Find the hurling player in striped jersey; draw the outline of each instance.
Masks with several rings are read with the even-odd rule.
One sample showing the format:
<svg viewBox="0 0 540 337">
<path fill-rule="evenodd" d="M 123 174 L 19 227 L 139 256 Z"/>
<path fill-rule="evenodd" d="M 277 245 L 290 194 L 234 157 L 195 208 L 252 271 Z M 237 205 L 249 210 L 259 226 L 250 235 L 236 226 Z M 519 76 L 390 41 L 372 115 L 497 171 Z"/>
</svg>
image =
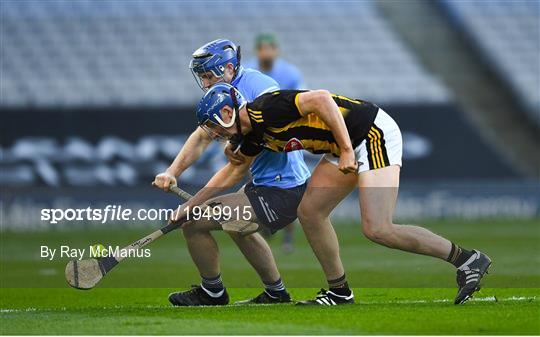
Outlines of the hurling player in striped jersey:
<svg viewBox="0 0 540 337">
<path fill-rule="evenodd" d="M 354 296 L 348 285 L 340 257 L 337 237 L 329 218 L 331 212 L 355 187 L 360 189 L 359 200 L 362 220 L 361 227 L 365 236 L 374 242 L 391 248 L 434 257 L 447 261 L 456 267 L 459 290 L 455 298 L 455 304 L 465 303 L 479 287 L 480 281 L 491 264 L 489 257 L 478 250 L 467 250 L 424 228 L 413 225 L 393 224 L 393 215 L 398 193 L 400 170 L 402 163 L 402 139 L 399 127 L 389 115 L 373 103 L 329 93 L 325 90 L 281 90 L 262 95 L 250 103 L 246 102 L 237 90 L 226 84 L 217 84 L 208 91 L 200 101 L 197 112 L 198 125 L 215 139 L 229 140 L 234 139 L 241 144 L 239 150 L 249 162 L 265 149 L 278 152 L 292 152 L 303 149 L 323 156 L 314 172 L 298 209 L 298 216 L 312 248 L 321 264 L 328 281 L 329 290 L 322 290 L 315 299 L 298 303 L 308 305 L 333 305 L 354 303 Z"/>
</svg>

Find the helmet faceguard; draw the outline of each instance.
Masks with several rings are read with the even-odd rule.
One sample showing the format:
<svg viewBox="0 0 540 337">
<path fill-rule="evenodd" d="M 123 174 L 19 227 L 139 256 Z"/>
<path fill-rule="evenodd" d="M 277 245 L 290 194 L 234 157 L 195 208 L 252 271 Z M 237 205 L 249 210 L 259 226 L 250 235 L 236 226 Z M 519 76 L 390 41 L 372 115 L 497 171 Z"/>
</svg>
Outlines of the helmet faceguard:
<svg viewBox="0 0 540 337">
<path fill-rule="evenodd" d="M 211 42 L 197 49 L 192 55 L 189 67 L 199 87 L 204 91 L 208 90 L 208 86 L 205 86 L 201 77 L 208 73 L 210 73 L 219 80 L 215 82 L 212 85 L 223 81 L 226 66 L 230 63 L 234 65 L 235 77 L 240 66 L 241 53 L 240 55 L 240 46 L 236 47 L 232 41 L 220 39 Z"/>
<path fill-rule="evenodd" d="M 202 78 L 205 74 L 210 73 L 218 79 L 215 83 L 223 82 L 223 78 L 225 73 L 225 66 L 221 65 L 217 66 L 213 65 L 213 60 L 217 57 L 211 56 L 212 57 L 198 59 L 194 57 L 191 61 L 189 66 L 192 74 L 196 82 L 200 88 L 204 91 L 208 91 L 208 86 L 205 86 Z"/>
<path fill-rule="evenodd" d="M 233 135 L 229 133 L 226 129 L 208 119 L 208 120 L 199 125 L 207 134 L 211 139 L 216 140 L 220 142 L 225 142 L 230 140 L 231 139 Z"/>
<path fill-rule="evenodd" d="M 231 85 L 224 83 L 220 83 L 213 86 L 208 90 L 199 103 L 197 111 L 197 117 L 199 126 L 213 139 L 220 140 L 229 140 L 234 146 L 238 147 L 243 139 L 240 122 L 239 113 L 242 107 L 247 103 L 241 94 Z M 231 120 L 226 123 L 221 116 L 221 110 L 226 106 L 233 108 L 233 114 Z M 227 130 L 236 124 L 237 133 L 233 134 Z"/>
</svg>

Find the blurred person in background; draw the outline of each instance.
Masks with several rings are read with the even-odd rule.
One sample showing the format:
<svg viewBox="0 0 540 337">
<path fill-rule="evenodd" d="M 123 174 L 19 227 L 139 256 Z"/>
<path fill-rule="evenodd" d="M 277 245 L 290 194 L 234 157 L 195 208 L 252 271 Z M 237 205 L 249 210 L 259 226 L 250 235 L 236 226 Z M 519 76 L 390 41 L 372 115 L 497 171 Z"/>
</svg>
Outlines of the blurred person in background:
<svg viewBox="0 0 540 337">
<path fill-rule="evenodd" d="M 302 76 L 300 72 L 296 66 L 280 58 L 279 44 L 276 36 L 272 33 L 259 33 L 255 39 L 255 45 L 256 59 L 252 60 L 247 63 L 247 67 L 258 70 L 274 79 L 279 85 L 281 89 L 285 89 L 298 90 L 304 87 Z M 285 253 L 292 253 L 294 250 L 294 234 L 295 228 L 293 222 L 284 229 L 282 248 Z M 266 233 L 267 237 L 271 234 Z"/>
<path fill-rule="evenodd" d="M 217 194 L 234 187 L 244 176 L 231 174 L 233 167 L 230 163 L 217 172 L 195 196 L 183 205 L 184 208 L 201 204 L 211 199 L 208 204 L 217 207 L 233 209 L 237 207 L 248 209 L 255 226 L 268 229 L 272 233 L 285 227 L 296 219 L 297 208 L 301 200 L 310 176 L 310 172 L 300 151 L 288 154 L 265 151 L 252 164 L 245 162 L 235 164 L 251 172 L 253 179 L 236 193 L 232 193 L 213 198 Z M 203 91 L 217 83 L 227 83 L 237 88 L 248 101 L 252 101 L 259 96 L 280 89 L 276 81 L 256 70 L 245 68 L 241 65 L 240 51 L 231 40 L 219 39 L 205 44 L 193 53 L 190 68 L 196 81 Z M 230 301 L 221 277 L 218 246 L 210 231 L 225 229 L 227 223 L 218 221 L 190 221 L 183 226 L 182 232 L 186 240 L 189 252 L 201 276 L 201 284 L 189 290 L 170 294 L 169 301 L 176 306 L 215 305 L 226 305 Z M 262 236 L 256 232 L 248 235 L 227 231 L 260 277 L 265 290 L 254 298 L 236 303 L 244 304 L 261 303 L 266 304 L 292 302 L 283 283 L 270 248 Z M 201 128 L 197 127 L 189 137 L 169 168 L 155 177 L 154 184 L 165 191 L 172 185 L 177 185 L 177 178 L 198 159 L 213 139 Z M 235 156 L 231 151 L 228 156 Z"/>
<path fill-rule="evenodd" d="M 302 76 L 300 72 L 296 66 L 286 61 L 282 58 L 280 56 L 279 44 L 276 36 L 272 33 L 261 33 L 256 36 L 255 45 L 256 58 L 246 63 L 246 67 L 258 70 L 277 81 L 281 89 L 290 89 L 295 90 L 302 89 L 304 86 Z"/>
</svg>

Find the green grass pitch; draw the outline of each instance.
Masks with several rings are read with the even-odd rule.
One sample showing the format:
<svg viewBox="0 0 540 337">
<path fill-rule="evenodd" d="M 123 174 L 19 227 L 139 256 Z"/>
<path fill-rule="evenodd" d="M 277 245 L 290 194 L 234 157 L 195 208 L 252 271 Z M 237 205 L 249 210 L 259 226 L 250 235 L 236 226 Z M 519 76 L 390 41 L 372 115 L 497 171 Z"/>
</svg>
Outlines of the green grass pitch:
<svg viewBox="0 0 540 337">
<path fill-rule="evenodd" d="M 473 300 L 462 306 L 454 306 L 452 302 L 456 291 L 454 269 L 448 264 L 432 258 L 409 254 L 375 245 L 362 237 L 358 225 L 342 223 L 336 225 L 349 282 L 354 288 L 357 304 L 339 307 L 297 307 L 293 305 L 208 307 L 202 308 L 172 308 L 167 301 L 168 292 L 178 289 L 185 289 L 199 281 L 197 272 L 191 261 L 183 240 L 178 233 L 172 233 L 151 245 L 152 258 L 127 260 L 105 277 L 95 290 L 83 291 L 68 288 L 62 275 L 67 258 L 50 261 L 39 257 L 40 245 L 58 246 L 62 244 L 83 248 L 95 243 L 126 245 L 152 229 L 94 229 L 22 233 L 3 232 L 1 237 L 0 292 L 0 334 L 189 334 L 193 335 L 318 334 L 540 334 L 540 220 L 522 221 L 501 220 L 493 221 L 429 221 L 425 226 L 469 248 L 478 248 L 489 254 L 493 260 L 491 272 L 484 280 L 484 287 Z M 313 297 L 318 289 L 325 286 L 324 276 L 300 229 L 298 227 L 296 252 L 287 255 L 280 250 L 280 233 L 270 241 L 284 280 L 295 300 Z M 220 250 L 223 277 L 233 302 L 256 295 L 261 291 L 259 279 L 225 233 L 217 233 Z"/>
</svg>

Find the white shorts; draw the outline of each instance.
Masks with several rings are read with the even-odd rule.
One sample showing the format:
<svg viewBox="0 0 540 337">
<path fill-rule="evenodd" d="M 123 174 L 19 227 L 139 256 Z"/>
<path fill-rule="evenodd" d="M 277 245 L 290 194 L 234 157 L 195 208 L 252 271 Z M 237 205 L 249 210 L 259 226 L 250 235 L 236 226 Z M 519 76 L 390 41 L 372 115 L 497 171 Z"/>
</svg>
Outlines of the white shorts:
<svg viewBox="0 0 540 337">
<path fill-rule="evenodd" d="M 381 109 L 379 109 L 373 126 L 371 128 L 366 139 L 361 142 L 354 150 L 355 151 L 356 159 L 359 163 L 359 173 L 392 165 L 397 165 L 402 166 L 402 145 L 403 145 L 401 132 L 396 122 L 385 112 Z M 323 158 L 337 166 L 339 162 L 339 158 L 335 157 L 331 154 L 325 154 Z"/>
</svg>

